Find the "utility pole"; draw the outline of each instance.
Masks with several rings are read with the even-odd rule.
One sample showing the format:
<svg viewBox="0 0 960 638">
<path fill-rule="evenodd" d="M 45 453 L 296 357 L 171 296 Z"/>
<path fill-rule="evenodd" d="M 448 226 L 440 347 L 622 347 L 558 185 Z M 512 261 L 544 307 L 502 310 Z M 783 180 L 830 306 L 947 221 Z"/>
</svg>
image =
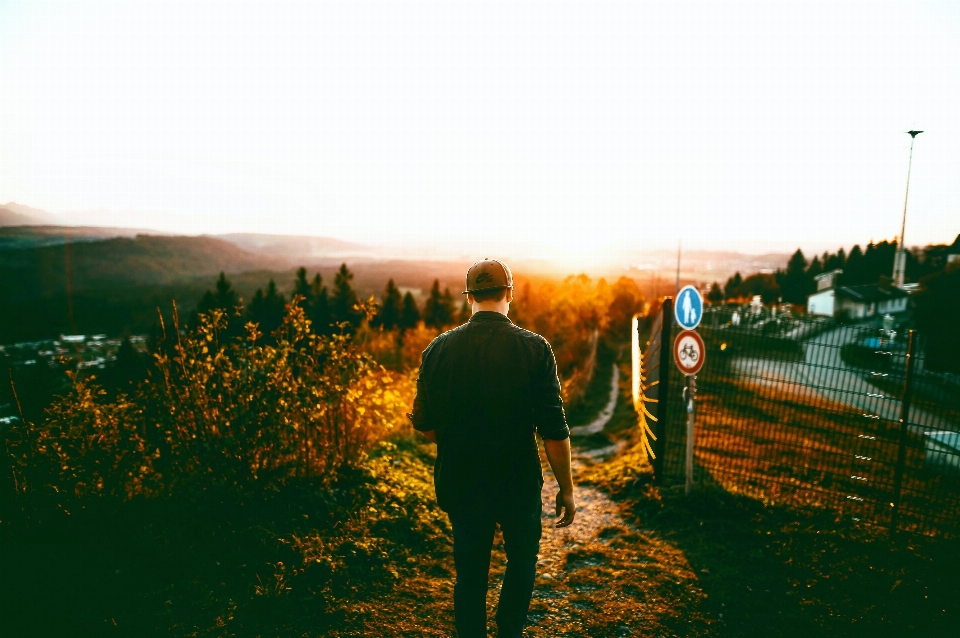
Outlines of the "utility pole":
<svg viewBox="0 0 960 638">
<path fill-rule="evenodd" d="M 678 255 L 677 259 L 676 282 L 675 293 L 674 297 L 676 297 L 679 292 L 681 256 L 682 243 L 682 239 L 678 241 Z"/>
<path fill-rule="evenodd" d="M 902 221 L 901 231 L 899 239 L 898 251 L 895 257 L 893 276 L 894 284 L 898 287 L 902 287 L 904 283 L 907 252 L 904 238 L 911 169 L 912 169 L 912 155 L 914 142 L 917 135 L 924 131 L 912 130 L 907 132 L 911 137 L 905 198 Z"/>
</svg>

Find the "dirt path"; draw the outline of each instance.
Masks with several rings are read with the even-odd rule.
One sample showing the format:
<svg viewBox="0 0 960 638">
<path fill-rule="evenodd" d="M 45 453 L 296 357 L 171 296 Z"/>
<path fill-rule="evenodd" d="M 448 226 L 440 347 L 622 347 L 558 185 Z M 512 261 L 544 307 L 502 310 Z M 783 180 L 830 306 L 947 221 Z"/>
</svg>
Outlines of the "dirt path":
<svg viewBox="0 0 960 638">
<path fill-rule="evenodd" d="M 613 363 L 612 368 L 611 388 L 607 403 L 601 412 L 591 423 L 581 426 L 573 427 L 570 429 L 573 436 L 585 436 L 601 432 L 612 417 L 617 403 L 619 392 L 619 384 L 620 372 L 618 363 Z"/>
<path fill-rule="evenodd" d="M 708 634 L 710 621 L 697 610 L 704 595 L 683 553 L 652 531 L 639 528 L 628 521 L 620 507 L 603 492 L 588 485 L 577 485 L 576 492 L 578 511 L 575 523 L 566 529 L 553 528 L 557 485 L 549 466 L 544 465 L 543 532 L 537 578 L 529 616 L 528 636 L 612 636 L 694 636 Z M 579 447 L 577 437 L 601 433 L 612 417 L 619 399 L 619 366 L 613 365 L 610 400 L 599 416 L 591 424 L 572 429 L 574 477 L 591 464 L 605 462 L 622 448 L 623 443 L 613 443 L 605 447 Z M 494 613 L 505 557 L 499 543 L 491 579 L 490 618 Z"/>
</svg>

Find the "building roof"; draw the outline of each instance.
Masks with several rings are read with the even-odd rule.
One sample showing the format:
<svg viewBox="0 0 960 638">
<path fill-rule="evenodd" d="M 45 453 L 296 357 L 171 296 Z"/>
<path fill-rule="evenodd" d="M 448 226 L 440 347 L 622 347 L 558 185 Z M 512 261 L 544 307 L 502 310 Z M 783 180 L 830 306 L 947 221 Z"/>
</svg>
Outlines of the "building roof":
<svg viewBox="0 0 960 638">
<path fill-rule="evenodd" d="M 835 270 L 828 271 L 815 276 L 814 279 L 818 281 L 826 278 L 835 276 L 843 273 L 843 269 L 833 269 Z"/>
<path fill-rule="evenodd" d="M 960 254 L 960 233 L 952 244 L 948 249 L 947 252 L 948 255 L 956 254 Z"/>
<path fill-rule="evenodd" d="M 859 302 L 866 303 L 882 301 L 907 297 L 908 293 L 894 286 L 888 286 L 882 287 L 878 284 L 865 284 L 867 285 L 847 286 L 841 286 L 837 288 L 837 294 L 843 297 Z"/>
</svg>

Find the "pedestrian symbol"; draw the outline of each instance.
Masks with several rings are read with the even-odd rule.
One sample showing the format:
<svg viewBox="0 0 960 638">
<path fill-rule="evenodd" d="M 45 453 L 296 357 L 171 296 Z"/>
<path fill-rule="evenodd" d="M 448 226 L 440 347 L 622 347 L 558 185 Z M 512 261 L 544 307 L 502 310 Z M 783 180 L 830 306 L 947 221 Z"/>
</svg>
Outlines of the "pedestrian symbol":
<svg viewBox="0 0 960 638">
<path fill-rule="evenodd" d="M 693 330 L 698 326 L 702 318 L 703 312 L 703 299 L 696 287 L 689 285 L 681 289 L 677 297 L 677 301 L 674 307 L 676 320 L 679 326 L 686 330 Z"/>
</svg>

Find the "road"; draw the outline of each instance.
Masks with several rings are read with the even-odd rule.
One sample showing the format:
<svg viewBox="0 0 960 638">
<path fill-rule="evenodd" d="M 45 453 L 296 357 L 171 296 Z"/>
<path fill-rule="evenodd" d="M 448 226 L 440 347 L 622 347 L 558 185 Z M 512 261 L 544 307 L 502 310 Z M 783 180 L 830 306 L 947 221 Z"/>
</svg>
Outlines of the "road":
<svg viewBox="0 0 960 638">
<path fill-rule="evenodd" d="M 735 358 L 733 365 L 735 370 L 752 381 L 771 387 L 777 387 L 791 393 L 810 392 L 808 396 L 821 397 L 825 400 L 847 405 L 863 412 L 864 417 L 895 423 L 899 422 L 902 405 L 899 399 L 889 396 L 867 381 L 867 373 L 847 365 L 840 356 L 840 346 L 855 341 L 864 332 L 861 326 L 840 326 L 804 341 L 804 360 L 795 362 L 742 357 Z M 918 433 L 942 429 L 946 426 L 941 419 L 926 411 L 912 406 L 909 421 L 911 431 Z M 897 357 L 898 362 L 903 362 L 903 357 Z"/>
</svg>

